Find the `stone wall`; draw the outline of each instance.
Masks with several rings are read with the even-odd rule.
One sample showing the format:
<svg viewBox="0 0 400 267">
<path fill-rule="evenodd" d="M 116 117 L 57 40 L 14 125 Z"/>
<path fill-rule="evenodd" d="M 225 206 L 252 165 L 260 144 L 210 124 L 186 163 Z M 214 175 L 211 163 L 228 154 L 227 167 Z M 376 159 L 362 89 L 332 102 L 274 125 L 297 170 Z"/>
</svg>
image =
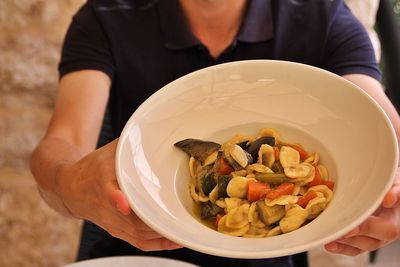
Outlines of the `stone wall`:
<svg viewBox="0 0 400 267">
<path fill-rule="evenodd" d="M 63 37 L 72 15 L 83 2 L 83 0 L 0 0 L 0 7 L 0 237 L 0 266 L 6 267 L 10 266 L 59 266 L 72 261 L 75 257 L 80 228 L 80 221 L 64 218 L 49 208 L 42 200 L 39 195 L 34 181 L 29 171 L 29 158 L 31 152 L 43 135 L 50 117 L 54 103 L 58 76 L 57 67 Z"/>
</svg>

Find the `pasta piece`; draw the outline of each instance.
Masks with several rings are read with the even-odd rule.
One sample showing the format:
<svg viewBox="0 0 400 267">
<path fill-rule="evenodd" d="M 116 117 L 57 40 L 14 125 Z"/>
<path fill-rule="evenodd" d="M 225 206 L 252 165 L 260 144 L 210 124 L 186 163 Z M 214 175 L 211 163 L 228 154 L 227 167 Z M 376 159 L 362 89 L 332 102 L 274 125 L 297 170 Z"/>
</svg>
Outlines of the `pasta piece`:
<svg viewBox="0 0 400 267">
<path fill-rule="evenodd" d="M 227 192 L 228 196 L 232 197 L 241 198 L 245 198 L 247 194 L 248 188 L 248 179 L 244 177 L 238 176 L 237 177 L 233 177 L 229 182 L 227 188 Z"/>
<path fill-rule="evenodd" d="M 249 209 L 248 219 L 251 224 L 251 226 L 259 228 L 263 228 L 267 225 L 260 220 L 257 208 L 256 202 L 252 202 Z"/>
<path fill-rule="evenodd" d="M 245 203 L 247 203 L 247 201 L 240 198 L 230 197 L 232 198 L 225 198 L 226 208 L 225 207 L 225 212 L 228 213 L 233 209 L 238 207 Z"/>
<path fill-rule="evenodd" d="M 243 236 L 243 237 L 254 238 L 260 238 L 264 237 L 268 234 L 269 230 L 266 228 L 261 228 L 255 227 L 252 225 L 250 225 L 249 230 Z"/>
<path fill-rule="evenodd" d="M 248 224 L 240 228 L 231 228 L 227 226 L 226 225 L 226 219 L 227 215 L 225 215 L 219 220 L 217 229 L 218 231 L 219 232 L 234 236 L 241 236 L 248 232 L 249 228 L 250 228 L 250 224 Z"/>
<path fill-rule="evenodd" d="M 306 221 L 308 216 L 308 212 L 304 209 L 297 205 L 296 205 L 287 211 L 285 216 L 280 220 L 279 225 L 283 233 L 287 233 L 297 229 Z"/>
<path fill-rule="evenodd" d="M 224 217 L 226 217 L 225 220 L 225 225 L 230 228 L 238 229 L 243 227 L 249 224 L 248 216 L 250 205 L 246 203 L 240 206 L 229 211 Z"/>
<path fill-rule="evenodd" d="M 280 235 L 282 232 L 280 226 L 276 226 L 267 233 L 267 237 L 270 237 Z"/>
<path fill-rule="evenodd" d="M 318 186 L 313 186 L 308 189 L 309 191 L 313 191 L 320 192 L 324 195 L 327 200 L 327 202 L 328 204 L 331 200 L 333 196 L 333 193 L 331 189 L 330 189 L 325 185 L 316 185 Z"/>
<path fill-rule="evenodd" d="M 318 196 L 310 200 L 305 209 L 306 209 L 309 214 L 308 217 L 308 219 L 313 219 L 315 218 L 326 208 L 327 204 L 327 200 L 322 193 L 318 192 L 317 191 Z"/>
<path fill-rule="evenodd" d="M 277 205 L 283 205 L 294 204 L 298 201 L 298 197 L 293 195 L 284 195 L 272 200 L 271 200 L 267 198 L 265 200 L 265 204 L 270 207 Z"/>
</svg>

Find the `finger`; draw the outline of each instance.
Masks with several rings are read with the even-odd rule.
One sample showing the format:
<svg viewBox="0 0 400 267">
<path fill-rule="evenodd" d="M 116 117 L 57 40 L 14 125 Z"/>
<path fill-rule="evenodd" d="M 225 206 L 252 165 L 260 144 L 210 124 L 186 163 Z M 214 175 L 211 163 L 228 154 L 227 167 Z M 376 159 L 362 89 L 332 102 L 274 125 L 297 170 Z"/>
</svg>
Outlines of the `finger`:
<svg viewBox="0 0 400 267">
<path fill-rule="evenodd" d="M 117 209 L 120 212 L 124 215 L 129 215 L 131 212 L 132 211 L 129 205 L 128 201 L 122 191 L 118 190 L 119 189 L 115 189 L 111 191 L 110 195 L 111 201 L 113 204 Z"/>
<path fill-rule="evenodd" d="M 385 241 L 391 241 L 398 235 L 398 230 L 395 223 L 391 223 L 393 222 L 387 218 L 383 218 L 376 216 L 370 216 L 366 221 L 352 231 L 345 235 L 343 238 L 348 238 L 356 236 L 365 236 L 373 238 L 378 240 Z"/>
<path fill-rule="evenodd" d="M 363 251 L 358 248 L 336 242 L 331 242 L 333 243 L 326 244 L 325 247 L 326 250 L 332 253 L 339 254 L 343 254 L 349 256 L 355 256 L 363 252 Z"/>
<path fill-rule="evenodd" d="M 133 244 L 136 247 L 144 251 L 164 250 L 172 250 L 182 248 L 182 246 L 169 240 L 165 238 L 159 238 L 157 239 L 148 240 L 142 241 L 138 241 Z"/>
<path fill-rule="evenodd" d="M 363 251 L 373 251 L 383 246 L 384 242 L 380 240 L 373 238 L 365 236 L 355 236 L 353 237 L 340 239 L 336 241 L 337 243 L 350 246 L 356 248 L 357 248 Z"/>
<path fill-rule="evenodd" d="M 396 185 L 391 188 L 391 189 L 386 195 L 383 201 L 383 207 L 388 208 L 396 208 L 400 207 L 400 186 L 398 185 Z"/>
</svg>

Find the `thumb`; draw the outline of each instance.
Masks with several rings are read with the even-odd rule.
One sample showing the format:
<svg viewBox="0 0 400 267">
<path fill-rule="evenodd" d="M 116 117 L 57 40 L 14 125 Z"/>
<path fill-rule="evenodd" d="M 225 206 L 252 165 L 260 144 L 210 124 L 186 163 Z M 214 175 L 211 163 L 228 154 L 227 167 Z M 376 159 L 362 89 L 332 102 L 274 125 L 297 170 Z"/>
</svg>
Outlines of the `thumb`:
<svg viewBox="0 0 400 267">
<path fill-rule="evenodd" d="M 129 215 L 131 212 L 132 211 L 129 205 L 129 203 L 126 197 L 121 190 L 117 189 L 114 189 L 111 193 L 110 197 L 112 202 L 119 212 L 120 212 L 124 215 Z"/>
</svg>

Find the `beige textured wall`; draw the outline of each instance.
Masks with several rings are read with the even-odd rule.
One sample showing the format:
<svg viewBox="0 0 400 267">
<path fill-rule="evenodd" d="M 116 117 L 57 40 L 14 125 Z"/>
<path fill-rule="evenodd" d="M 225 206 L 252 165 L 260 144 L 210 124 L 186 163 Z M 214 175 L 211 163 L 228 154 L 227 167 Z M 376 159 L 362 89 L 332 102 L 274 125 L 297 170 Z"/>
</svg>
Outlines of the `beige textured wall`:
<svg viewBox="0 0 400 267">
<path fill-rule="evenodd" d="M 30 173 L 28 164 L 30 153 L 43 135 L 51 114 L 55 98 L 57 79 L 57 66 L 62 40 L 72 15 L 84 0 L 0 0 L 0 7 L 0 237 L 0 266 L 4 267 L 29 266 L 60 266 L 73 260 L 75 256 L 80 228 L 80 221 L 68 219 L 62 217 L 50 209 L 42 200 L 37 191 L 36 185 Z"/>
</svg>

